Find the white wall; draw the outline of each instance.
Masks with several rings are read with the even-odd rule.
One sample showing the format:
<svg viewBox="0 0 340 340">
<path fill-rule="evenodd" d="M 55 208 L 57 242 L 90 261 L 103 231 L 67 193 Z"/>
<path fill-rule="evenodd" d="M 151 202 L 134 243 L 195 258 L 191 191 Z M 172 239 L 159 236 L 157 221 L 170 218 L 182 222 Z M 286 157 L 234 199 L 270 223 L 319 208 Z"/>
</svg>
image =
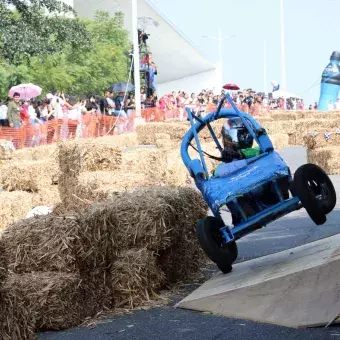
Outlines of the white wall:
<svg viewBox="0 0 340 340">
<path fill-rule="evenodd" d="M 177 91 L 181 90 L 192 93 L 192 92 L 197 93 L 204 89 L 214 89 L 214 92 L 219 94 L 221 90 L 221 85 L 219 80 L 220 78 L 217 70 L 200 73 L 196 75 L 187 77 L 173 81 L 159 84 L 157 86 L 157 92 L 158 98 L 173 91 Z"/>
<path fill-rule="evenodd" d="M 138 0 L 138 17 L 144 17 L 151 18 L 159 24 L 158 28 L 151 25 L 147 28 L 150 35 L 148 41 L 148 45 L 153 54 L 153 59 L 158 68 L 159 74 L 159 83 L 174 81 L 183 77 L 191 76 L 201 72 L 206 72 L 214 69 L 216 66 L 199 52 L 174 26 L 152 5 L 146 0 Z M 86 6 L 84 6 L 84 0 L 74 0 L 74 6 L 80 17 L 85 17 L 92 18 L 96 10 L 105 10 L 112 13 L 118 10 L 122 11 L 125 15 L 125 27 L 130 33 L 130 37 L 132 37 L 132 33 L 131 0 L 86 0 Z"/>
</svg>

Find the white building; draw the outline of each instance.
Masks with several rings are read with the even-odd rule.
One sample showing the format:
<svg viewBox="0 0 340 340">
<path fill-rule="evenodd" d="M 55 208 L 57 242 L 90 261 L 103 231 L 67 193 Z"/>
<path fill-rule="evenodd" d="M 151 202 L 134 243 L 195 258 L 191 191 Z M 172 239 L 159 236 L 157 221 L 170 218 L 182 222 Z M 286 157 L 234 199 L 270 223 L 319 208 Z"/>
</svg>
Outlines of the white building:
<svg viewBox="0 0 340 340">
<path fill-rule="evenodd" d="M 210 61 L 168 20 L 150 0 L 138 0 L 138 18 L 150 18 L 159 25 L 148 25 L 147 32 L 150 36 L 147 42 L 150 50 L 153 54 L 153 58 L 158 68 L 157 84 L 159 96 L 173 91 L 184 90 L 190 92 L 197 92 L 204 88 L 216 89 L 218 92 L 222 85 L 221 76 L 216 65 Z M 74 7 L 80 17 L 92 18 L 96 10 L 102 10 L 110 12 L 121 11 L 125 14 L 125 28 L 129 31 L 132 42 L 132 6 L 130 0 L 63 0 Z"/>
</svg>

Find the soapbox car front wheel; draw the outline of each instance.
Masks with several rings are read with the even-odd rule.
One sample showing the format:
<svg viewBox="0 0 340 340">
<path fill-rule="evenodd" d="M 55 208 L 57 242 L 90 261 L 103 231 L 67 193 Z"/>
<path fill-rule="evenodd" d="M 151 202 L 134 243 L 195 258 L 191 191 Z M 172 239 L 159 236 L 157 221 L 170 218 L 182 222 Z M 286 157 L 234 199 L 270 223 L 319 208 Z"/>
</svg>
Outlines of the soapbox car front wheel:
<svg viewBox="0 0 340 340">
<path fill-rule="evenodd" d="M 336 204 L 336 193 L 333 185 L 329 177 L 323 169 L 313 164 L 305 164 L 299 168 L 295 173 L 291 188 L 293 195 L 299 197 L 303 206 L 311 218 L 317 225 L 323 225 L 326 221 L 326 215 L 330 213 L 334 208 Z"/>
<path fill-rule="evenodd" d="M 220 230 L 224 225 L 222 221 L 214 217 L 209 216 L 197 222 L 196 227 L 196 234 L 199 241 L 201 247 L 205 253 L 217 266 L 224 274 L 228 273 L 232 271 L 232 266 L 233 262 L 237 259 L 238 253 L 236 242 L 225 243 L 226 242 Z"/>
</svg>

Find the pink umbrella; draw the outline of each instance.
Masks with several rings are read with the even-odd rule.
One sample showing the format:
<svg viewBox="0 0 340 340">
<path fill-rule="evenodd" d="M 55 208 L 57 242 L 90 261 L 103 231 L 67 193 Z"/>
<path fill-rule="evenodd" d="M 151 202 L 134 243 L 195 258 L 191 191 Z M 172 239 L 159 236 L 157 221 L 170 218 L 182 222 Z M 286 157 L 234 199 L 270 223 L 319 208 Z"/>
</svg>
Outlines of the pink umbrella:
<svg viewBox="0 0 340 340">
<path fill-rule="evenodd" d="M 20 94 L 20 98 L 26 100 L 28 100 L 34 98 L 38 96 L 42 93 L 42 89 L 38 86 L 33 84 L 21 84 L 11 88 L 9 92 L 9 96 L 11 99 L 16 92 Z"/>
</svg>

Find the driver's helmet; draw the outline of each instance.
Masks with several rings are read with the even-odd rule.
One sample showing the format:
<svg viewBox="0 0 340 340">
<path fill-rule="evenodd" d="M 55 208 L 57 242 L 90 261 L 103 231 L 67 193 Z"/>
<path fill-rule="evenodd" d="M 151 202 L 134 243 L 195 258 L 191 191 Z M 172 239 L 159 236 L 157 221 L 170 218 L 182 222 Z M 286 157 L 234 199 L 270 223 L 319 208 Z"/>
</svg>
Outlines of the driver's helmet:
<svg viewBox="0 0 340 340">
<path fill-rule="evenodd" d="M 254 139 L 245 126 L 240 118 L 236 117 L 227 119 L 222 128 L 222 134 L 223 144 L 225 148 L 231 144 L 238 150 L 250 148 L 253 146 Z"/>
</svg>

